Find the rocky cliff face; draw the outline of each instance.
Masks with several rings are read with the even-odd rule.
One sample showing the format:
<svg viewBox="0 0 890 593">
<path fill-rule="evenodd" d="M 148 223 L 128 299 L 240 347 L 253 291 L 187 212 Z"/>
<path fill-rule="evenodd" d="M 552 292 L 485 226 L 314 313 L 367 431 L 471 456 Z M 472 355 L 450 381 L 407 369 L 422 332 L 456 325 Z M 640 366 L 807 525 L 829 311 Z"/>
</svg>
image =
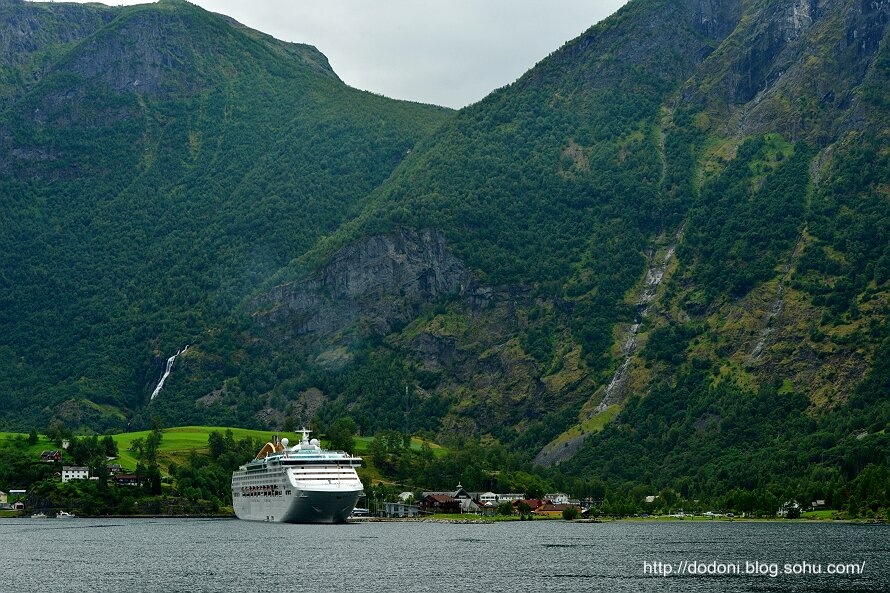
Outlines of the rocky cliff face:
<svg viewBox="0 0 890 593">
<path fill-rule="evenodd" d="M 381 335 L 389 333 L 393 326 L 411 321 L 423 304 L 432 303 L 444 297 L 463 293 L 470 286 L 471 276 L 465 265 L 447 250 L 444 235 L 433 230 L 401 229 L 389 235 L 371 237 L 344 248 L 320 271 L 303 280 L 279 286 L 252 302 L 253 317 L 282 341 L 299 337 L 323 337 L 349 330 Z"/>
<path fill-rule="evenodd" d="M 227 48 L 240 45 L 244 54 L 252 54 L 260 61 L 269 53 L 276 53 L 295 64 L 312 69 L 316 73 L 337 79 L 326 58 L 312 46 L 285 43 L 253 31 L 229 19 L 205 19 L 200 10 L 183 2 L 170 2 L 166 8 L 131 12 L 119 17 L 119 22 L 83 42 L 83 48 L 64 67 L 88 80 L 97 81 L 118 94 L 131 93 L 162 97 L 196 92 L 215 84 L 239 77 L 241 65 L 227 57 Z M 243 44 L 235 30 L 259 43 Z M 211 62 L 214 67 L 208 68 L 194 66 Z"/>
<path fill-rule="evenodd" d="M 553 59 L 556 64 L 569 64 L 585 61 L 588 65 L 583 75 L 585 87 L 591 91 L 599 90 L 629 76 L 635 69 L 648 70 L 654 79 L 660 79 L 671 86 L 691 75 L 696 68 L 738 24 L 743 12 L 743 2 L 739 0 L 684 0 L 677 2 L 660 2 L 658 17 L 653 18 L 651 5 L 641 2 L 630 2 L 609 19 L 590 29 L 581 36 L 567 44 Z M 546 68 L 538 68 L 529 72 L 525 78 L 532 81 L 540 81 L 550 74 Z"/>
<path fill-rule="evenodd" d="M 792 2 L 773 2 L 749 7 L 743 20 L 716 52 L 705 62 L 686 92 L 687 96 L 698 95 L 698 101 L 723 111 L 728 133 L 748 135 L 777 131 L 793 138 L 825 145 L 837 139 L 838 135 L 858 125 L 850 119 L 857 110 L 858 91 L 878 53 L 890 19 L 890 1 L 850 2 L 846 0 L 796 0 Z"/>
<path fill-rule="evenodd" d="M 731 33 L 738 23 L 742 12 L 742 3 L 737 0 L 728 1 L 724 0 L 694 0 L 687 2 L 688 8 L 694 15 L 693 25 L 700 34 L 713 39 L 723 39 Z"/>
<path fill-rule="evenodd" d="M 6 107 L 40 81 L 52 63 L 52 56 L 60 44 L 68 44 L 77 42 L 91 35 L 114 18 L 114 10 L 96 5 L 67 4 L 54 6 L 50 9 L 40 3 L 24 2 L 13 0 L 0 0 L 0 22 L 5 23 L 0 29 L 0 72 L 5 73 L 0 79 L 0 110 Z"/>
</svg>

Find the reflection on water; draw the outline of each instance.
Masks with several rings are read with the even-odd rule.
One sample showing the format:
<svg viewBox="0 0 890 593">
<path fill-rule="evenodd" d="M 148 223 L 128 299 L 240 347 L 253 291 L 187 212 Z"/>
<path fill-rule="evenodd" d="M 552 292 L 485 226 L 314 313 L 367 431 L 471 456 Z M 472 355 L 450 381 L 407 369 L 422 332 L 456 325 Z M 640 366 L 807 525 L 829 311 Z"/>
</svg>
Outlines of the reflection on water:
<svg viewBox="0 0 890 593">
<path fill-rule="evenodd" d="M 228 520 L 138 519 L 47 521 L 0 520 L 2 591 L 106 592 L 209 591 L 450 591 L 669 591 L 718 592 L 734 591 L 807 592 L 887 591 L 890 580 L 890 527 L 868 526 L 842 524 L 709 522 L 583 524 L 547 521 L 460 525 L 425 522 L 369 523 L 332 526 L 268 524 Z M 861 574 L 828 575 L 827 566 L 862 566 Z"/>
</svg>

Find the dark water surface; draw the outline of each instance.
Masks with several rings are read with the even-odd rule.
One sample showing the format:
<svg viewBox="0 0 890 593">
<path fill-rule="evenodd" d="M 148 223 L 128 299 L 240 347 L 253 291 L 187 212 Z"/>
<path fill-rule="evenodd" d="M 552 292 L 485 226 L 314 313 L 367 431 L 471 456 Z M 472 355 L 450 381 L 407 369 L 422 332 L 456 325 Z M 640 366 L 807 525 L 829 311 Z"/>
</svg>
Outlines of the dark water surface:
<svg viewBox="0 0 890 593">
<path fill-rule="evenodd" d="M 428 522 L 367 523 L 332 526 L 266 524 L 231 520 L 165 519 L 0 519 L 0 589 L 4 592 L 224 592 L 428 591 L 491 592 L 557 591 L 562 592 L 614 591 L 619 592 L 659 591 L 728 592 L 738 591 L 811 592 L 890 592 L 890 527 L 841 524 L 705 522 L 584 524 L 547 521 L 482 524 L 444 524 Z M 835 567 L 860 574 L 826 574 Z"/>
</svg>

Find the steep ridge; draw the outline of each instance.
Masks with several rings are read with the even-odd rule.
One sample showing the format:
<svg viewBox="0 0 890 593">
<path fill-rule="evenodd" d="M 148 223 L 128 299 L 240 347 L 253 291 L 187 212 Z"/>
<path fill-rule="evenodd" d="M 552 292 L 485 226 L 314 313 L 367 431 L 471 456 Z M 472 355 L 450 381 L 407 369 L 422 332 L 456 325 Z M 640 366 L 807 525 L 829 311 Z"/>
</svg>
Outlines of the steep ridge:
<svg viewBox="0 0 890 593">
<path fill-rule="evenodd" d="M 40 80 L 49 66 L 67 46 L 85 39 L 110 22 L 115 17 L 115 11 L 102 5 L 67 4 L 49 7 L 44 4 L 17 0 L 3 0 L 0 4 L 0 22 L 5 23 L 0 32 L 0 110 L 4 109 L 17 98 L 26 93 Z"/>
<path fill-rule="evenodd" d="M 632 308 L 615 307 L 644 270 L 642 253 L 653 235 L 676 231 L 689 200 L 675 191 L 661 192 L 665 168 L 659 144 L 660 104 L 683 82 L 731 30 L 741 13 L 738 6 L 691 2 L 633 3 L 541 62 L 518 81 L 465 110 L 415 150 L 391 179 L 377 190 L 362 213 L 278 278 L 286 282 L 367 236 L 386 235 L 396 228 L 435 228 L 444 235 L 449 249 L 472 271 L 474 282 L 490 295 L 485 309 L 477 309 L 477 297 L 427 302 L 427 309 L 383 349 L 387 356 L 409 360 L 406 381 L 420 386 L 416 378 L 433 372 L 436 384 L 429 391 L 455 406 L 441 420 L 441 429 L 454 434 L 495 431 L 503 442 L 517 443 L 533 432 L 525 427 L 533 422 L 543 437 L 559 432 L 611 373 L 612 326 L 632 314 Z M 452 343 L 460 354 L 448 363 L 431 355 L 442 341 Z M 362 418 L 364 430 L 382 427 L 377 418 Z M 357 405 L 342 396 L 331 395 L 337 406 Z M 352 342 L 342 344 L 357 354 L 366 346 Z M 458 368 L 456 359 L 473 368 Z"/>
<path fill-rule="evenodd" d="M 808 415 L 828 424 L 837 442 L 845 441 L 841 420 L 857 384 L 870 385 L 869 374 L 886 338 L 887 282 L 884 257 L 888 240 L 886 192 L 886 92 L 875 81 L 886 81 L 886 6 L 882 3 L 830 2 L 639 2 L 634 2 L 544 60 L 519 80 L 465 110 L 419 147 L 373 195 L 365 210 L 282 274 L 294 278 L 363 240 L 402 228 L 436 228 L 488 297 L 484 307 L 464 295 L 430 300 L 406 328 L 384 332 L 384 340 L 362 342 L 355 331 L 339 345 L 351 360 L 400 360 L 395 382 L 411 385 L 413 401 L 446 401 L 432 425 L 442 438 L 480 434 L 533 456 L 550 440 L 539 462 L 566 461 L 578 452 L 570 471 L 616 476 L 606 457 L 630 434 L 635 446 L 655 438 L 663 454 L 628 463 L 624 479 L 658 475 L 659 468 L 641 462 L 662 463 L 671 453 L 694 455 L 707 448 L 672 435 L 679 429 L 704 438 L 715 430 L 735 435 L 738 410 L 708 411 L 735 401 L 764 401 L 787 414 L 777 425 L 799 422 Z M 302 385 L 319 387 L 327 399 L 320 412 L 322 419 L 349 412 L 365 430 L 419 427 L 408 413 L 376 418 L 359 392 L 338 393 L 336 381 L 320 375 Z M 672 415 L 685 393 L 695 394 L 697 416 L 682 421 Z M 667 272 L 639 316 L 650 268 Z M 884 436 L 844 449 L 843 455 L 876 455 Z M 752 454 L 780 447 L 766 430 L 749 442 Z M 401 392 L 390 385 L 369 399 L 395 403 Z M 795 423 L 788 438 L 806 440 L 809 429 Z M 867 154 L 877 165 L 850 174 Z M 646 437 L 634 423 L 655 423 Z M 768 420 L 767 412 L 756 412 L 751 425 Z M 884 408 L 878 408 L 877 427 L 886 421 Z"/>
<path fill-rule="evenodd" d="M 885 264 L 890 233 L 886 187 L 888 122 L 886 87 L 879 91 L 874 81 L 887 81 L 887 3 L 821 2 L 771 3 L 751 3 L 739 25 L 680 93 L 693 109 L 695 127 L 703 135 L 698 145 L 697 194 L 678 255 L 679 267 L 654 307 L 653 321 L 643 353 L 647 368 L 638 374 L 644 385 L 615 422 L 589 441 L 564 470 L 599 473 L 615 480 L 647 480 L 710 495 L 738 488 L 776 493 L 796 479 L 796 488 L 828 493 L 836 501 L 847 500 L 840 484 L 869 482 L 886 469 L 888 405 L 878 386 L 886 383 L 888 290 Z"/>
<path fill-rule="evenodd" d="M 0 234 L 2 281 L 0 385 L 9 396 L 0 413 L 6 422 L 42 423 L 63 400 L 66 422 L 119 425 L 123 416 L 147 402 L 170 354 L 186 344 L 196 344 L 182 360 L 202 355 L 199 343 L 231 326 L 232 309 L 271 273 L 308 249 L 319 236 L 337 227 L 372 189 L 382 182 L 418 140 L 450 116 L 448 110 L 386 99 L 346 87 L 315 48 L 278 41 L 178 0 L 131 7 L 73 9 L 69 6 L 6 2 L 2 38 L 21 37 L 10 49 L 26 53 L 6 59 L 12 66 L 40 61 L 44 66 L 27 89 L 20 89 L 0 116 L 0 188 L 5 225 Z M 52 34 L 56 23 L 65 22 L 83 35 Z"/>
</svg>

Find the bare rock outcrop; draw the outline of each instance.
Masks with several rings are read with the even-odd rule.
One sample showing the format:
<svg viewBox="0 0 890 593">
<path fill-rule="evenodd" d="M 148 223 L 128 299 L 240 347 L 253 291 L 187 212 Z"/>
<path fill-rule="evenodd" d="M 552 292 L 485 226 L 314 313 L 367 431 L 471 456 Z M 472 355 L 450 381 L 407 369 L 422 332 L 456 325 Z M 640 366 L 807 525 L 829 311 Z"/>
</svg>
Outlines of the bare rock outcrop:
<svg viewBox="0 0 890 593">
<path fill-rule="evenodd" d="M 253 317 L 264 327 L 283 340 L 304 336 L 322 337 L 360 326 L 363 333 L 382 335 L 390 333 L 394 326 L 410 321 L 425 303 L 431 303 L 449 295 L 463 294 L 472 281 L 466 265 L 446 248 L 444 235 L 434 230 L 399 229 L 388 235 L 366 238 L 349 245 L 336 254 L 325 267 L 307 278 L 278 286 L 252 303 Z"/>
</svg>

